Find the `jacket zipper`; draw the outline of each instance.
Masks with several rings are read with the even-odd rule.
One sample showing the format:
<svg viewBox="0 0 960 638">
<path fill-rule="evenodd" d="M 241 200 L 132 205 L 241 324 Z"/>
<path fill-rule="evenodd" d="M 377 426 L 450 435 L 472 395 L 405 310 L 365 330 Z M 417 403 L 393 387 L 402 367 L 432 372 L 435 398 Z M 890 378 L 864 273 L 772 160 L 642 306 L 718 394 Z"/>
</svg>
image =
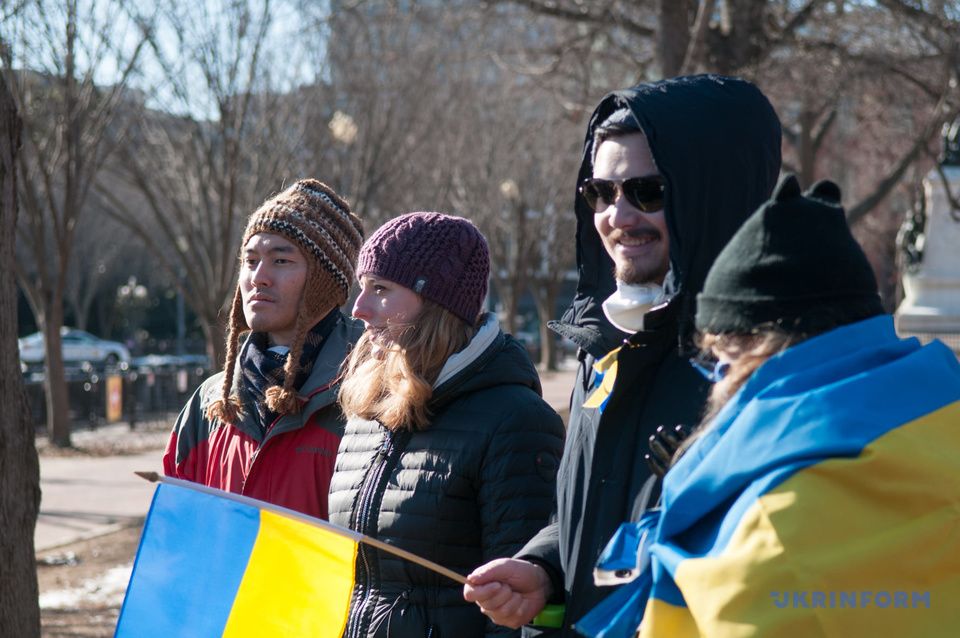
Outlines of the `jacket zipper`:
<svg viewBox="0 0 960 638">
<path fill-rule="evenodd" d="M 270 434 L 277 423 L 283 416 L 278 416 L 265 431 L 263 440 L 252 455 L 246 477 L 243 481 L 241 487 L 241 494 L 246 495 L 246 489 L 249 482 L 253 475 L 255 465 L 262 451 L 268 443 L 270 438 Z"/>
<path fill-rule="evenodd" d="M 374 462 L 365 477 L 351 522 L 351 528 L 363 534 L 369 533 L 371 517 L 375 514 L 370 506 L 385 470 L 389 456 L 393 450 L 392 433 L 388 431 L 375 456 Z M 344 636 L 346 638 L 362 638 L 364 634 L 362 627 L 366 625 L 366 617 L 371 587 L 372 573 L 370 562 L 369 549 L 366 545 L 361 543 L 358 547 L 357 574 L 357 603 Z"/>
<path fill-rule="evenodd" d="M 259 445 L 252 455 L 246 478 L 244 480 L 241 487 L 241 494 L 246 495 L 246 486 L 253 474 L 254 466 L 261 453 L 270 440 L 274 428 L 284 415 L 278 415 L 270 425 L 265 429 L 263 441 Z M 307 399 L 330 388 L 334 384 L 334 380 L 313 391 L 308 395 Z M 303 427 L 305 427 L 309 421 L 310 416 L 303 416 Z M 304 401 L 301 406 L 304 407 L 308 401 Z"/>
</svg>

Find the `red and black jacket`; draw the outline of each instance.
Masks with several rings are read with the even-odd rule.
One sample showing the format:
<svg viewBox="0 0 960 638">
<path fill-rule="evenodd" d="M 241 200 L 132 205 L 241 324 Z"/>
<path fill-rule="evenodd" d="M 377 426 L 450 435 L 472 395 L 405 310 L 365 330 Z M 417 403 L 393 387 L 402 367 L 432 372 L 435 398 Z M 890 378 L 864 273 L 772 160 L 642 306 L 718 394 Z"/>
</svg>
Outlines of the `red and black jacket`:
<svg viewBox="0 0 960 638">
<path fill-rule="evenodd" d="M 325 519 L 328 515 L 328 490 L 345 421 L 336 401 L 338 387 L 336 381 L 341 364 L 363 330 L 362 323 L 342 316 L 324 344 L 308 378 L 298 392 L 303 405 L 300 414 L 280 416 L 262 432 L 256 421 L 254 406 L 245 406 L 238 421 L 232 424 L 207 419 L 207 405 L 221 397 L 222 372 L 207 379 L 192 396 L 178 417 L 163 457 L 164 473 L 169 476 L 248 496 Z M 239 370 L 234 378 L 240 380 Z"/>
</svg>

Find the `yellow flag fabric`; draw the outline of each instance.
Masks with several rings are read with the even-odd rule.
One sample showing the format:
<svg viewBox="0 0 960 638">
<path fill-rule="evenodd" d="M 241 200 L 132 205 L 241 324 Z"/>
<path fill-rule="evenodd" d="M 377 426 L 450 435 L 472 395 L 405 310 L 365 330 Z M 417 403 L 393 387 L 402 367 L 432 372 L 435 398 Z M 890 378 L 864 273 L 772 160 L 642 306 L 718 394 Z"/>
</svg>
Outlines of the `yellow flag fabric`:
<svg viewBox="0 0 960 638">
<path fill-rule="evenodd" d="M 776 637 L 943 636 L 956 634 L 960 625 L 960 451 L 960 363 L 945 345 L 897 339 L 890 317 L 878 317 L 816 337 L 768 360 L 717 416 L 710 428 L 668 473 L 663 488 L 664 507 L 652 546 L 652 589 L 642 615 L 640 637 L 665 636 Z"/>
<path fill-rule="evenodd" d="M 339 638 L 345 626 L 353 587 L 357 539 L 296 513 L 272 511 L 212 493 L 162 483 L 157 489 L 145 527 L 115 636 L 170 638 L 176 636 L 242 638 L 262 638 L 302 636 Z"/>
</svg>

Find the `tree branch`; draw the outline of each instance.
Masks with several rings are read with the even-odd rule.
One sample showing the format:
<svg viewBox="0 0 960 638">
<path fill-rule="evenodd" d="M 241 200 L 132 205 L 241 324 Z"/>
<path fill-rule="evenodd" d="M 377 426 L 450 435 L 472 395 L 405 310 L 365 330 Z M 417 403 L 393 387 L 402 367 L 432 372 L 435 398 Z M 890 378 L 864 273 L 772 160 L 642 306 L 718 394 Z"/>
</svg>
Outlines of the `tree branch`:
<svg viewBox="0 0 960 638">
<path fill-rule="evenodd" d="M 917 137 L 910 148 L 879 183 L 873 192 L 848 210 L 847 215 L 848 223 L 852 226 L 858 222 L 884 199 L 897 184 L 911 164 L 924 152 L 932 137 L 938 132 L 944 121 L 950 121 L 960 115 L 960 108 L 955 108 L 949 112 L 943 112 L 945 98 L 935 110 L 940 116 L 934 116 Z"/>
<path fill-rule="evenodd" d="M 710 20 L 715 10 L 716 0 L 702 0 L 697 12 L 685 58 L 682 64 L 680 75 L 687 75 L 695 71 L 702 55 L 701 52 L 706 45 L 706 41 L 709 29 Z"/>
</svg>

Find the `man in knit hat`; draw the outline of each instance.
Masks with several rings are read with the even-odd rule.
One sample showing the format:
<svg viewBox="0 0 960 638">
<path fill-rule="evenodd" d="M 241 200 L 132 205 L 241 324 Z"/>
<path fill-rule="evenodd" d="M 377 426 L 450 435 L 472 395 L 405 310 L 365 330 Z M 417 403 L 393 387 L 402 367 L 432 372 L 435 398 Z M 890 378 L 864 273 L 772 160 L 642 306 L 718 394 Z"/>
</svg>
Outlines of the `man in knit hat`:
<svg viewBox="0 0 960 638">
<path fill-rule="evenodd" d="M 322 518 L 327 518 L 327 494 L 344 421 L 336 401 L 336 380 L 340 365 L 362 331 L 362 323 L 344 317 L 338 308 L 347 300 L 363 235 L 362 224 L 342 198 L 318 180 L 302 179 L 262 204 L 249 218 L 242 240 L 239 279 L 230 312 L 225 369 L 204 382 L 191 398 L 176 421 L 163 460 L 166 475 L 250 496 Z"/>
</svg>

